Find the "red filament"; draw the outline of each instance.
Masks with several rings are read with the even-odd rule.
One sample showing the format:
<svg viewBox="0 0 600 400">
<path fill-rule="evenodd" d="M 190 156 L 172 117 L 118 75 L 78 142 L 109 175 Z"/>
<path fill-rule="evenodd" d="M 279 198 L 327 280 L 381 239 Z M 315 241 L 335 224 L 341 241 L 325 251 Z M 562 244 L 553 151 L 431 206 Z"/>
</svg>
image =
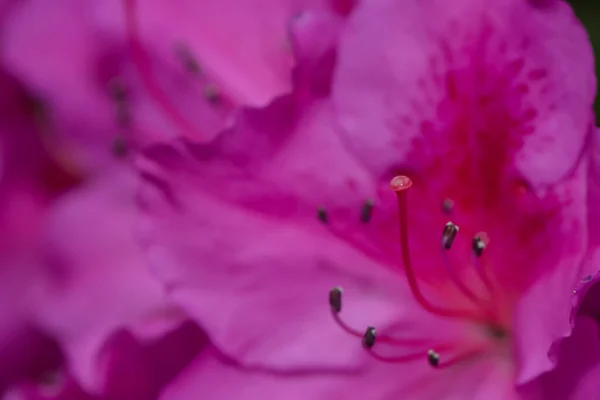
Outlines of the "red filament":
<svg viewBox="0 0 600 400">
<path fill-rule="evenodd" d="M 412 185 L 412 180 L 406 176 L 396 176 L 390 183 L 391 188 L 396 192 L 398 202 L 400 233 L 400 242 L 402 257 L 404 271 L 411 291 L 416 301 L 420 304 L 422 308 L 433 314 L 443 317 L 452 318 L 465 319 L 477 322 L 488 322 L 485 317 L 467 310 L 456 310 L 439 307 L 433 304 L 426 299 L 421 291 L 411 262 L 408 238 L 408 218 L 407 191 Z"/>
</svg>

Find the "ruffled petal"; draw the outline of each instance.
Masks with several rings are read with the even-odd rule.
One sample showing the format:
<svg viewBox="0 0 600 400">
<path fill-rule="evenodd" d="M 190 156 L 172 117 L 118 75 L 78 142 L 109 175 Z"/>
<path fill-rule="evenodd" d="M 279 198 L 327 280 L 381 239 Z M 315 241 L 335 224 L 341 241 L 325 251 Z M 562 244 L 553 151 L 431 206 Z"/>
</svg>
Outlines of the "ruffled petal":
<svg viewBox="0 0 600 400">
<path fill-rule="evenodd" d="M 134 7 L 139 14 L 140 23 L 144 25 L 144 40 L 153 46 L 172 48 L 178 42 L 183 42 L 191 54 L 195 55 L 200 69 L 204 70 L 215 80 L 215 84 L 227 95 L 251 106 L 264 106 L 276 97 L 291 91 L 291 74 L 294 63 L 294 58 L 288 45 L 288 28 L 293 16 L 302 9 L 302 4 L 295 5 L 293 1 L 283 0 L 270 0 L 269 3 L 232 0 L 226 3 L 216 1 L 188 2 L 179 3 L 175 6 L 170 1 L 154 0 L 142 2 L 129 1 L 130 7 Z M 229 12 L 223 13 L 224 8 Z"/>
<path fill-rule="evenodd" d="M 596 88 L 591 45 L 582 26 L 566 2 L 552 1 L 540 6 L 530 1 L 504 0 L 491 3 L 479 0 L 443 1 L 403 1 L 384 0 L 362 2 L 354 14 L 341 42 L 339 64 L 333 91 L 334 101 L 351 147 L 378 177 L 391 168 L 406 164 L 417 169 L 437 156 L 442 158 L 439 169 L 458 164 L 483 148 L 495 149 L 480 166 L 501 162 L 498 157 L 508 156 L 522 175 L 534 184 L 555 182 L 570 171 L 583 150 L 588 128 L 593 121 L 592 108 Z"/>
<path fill-rule="evenodd" d="M 185 69 L 185 60 L 175 52 L 175 43 L 171 43 L 167 55 L 153 47 L 145 50 L 143 68 L 137 68 L 126 35 L 126 23 L 122 1 L 112 0 L 100 3 L 85 1 L 68 2 L 58 6 L 49 0 L 33 0 L 22 4 L 14 10 L 4 29 L 5 46 L 3 63 L 13 74 L 23 80 L 46 104 L 51 116 L 47 129 L 70 144 L 69 155 L 86 168 L 98 168 L 114 162 L 115 156 L 119 156 L 123 146 L 134 147 L 177 135 L 200 141 L 210 139 L 228 123 L 231 112 L 238 103 L 235 99 L 216 99 L 209 95 L 211 81 Z M 150 83 L 143 73 L 150 68 Z"/>
<path fill-rule="evenodd" d="M 278 366 L 282 368 L 334 367 L 351 368 L 365 358 L 357 357 L 358 338 L 343 333 L 332 319 L 326 297 L 332 287 L 341 285 L 345 290 L 343 319 L 361 331 L 367 322 L 383 328 L 399 315 L 409 321 L 420 318 L 413 331 L 421 336 L 433 326 L 434 317 L 422 313 L 408 294 L 401 271 L 382 267 L 377 252 L 364 252 L 341 233 L 345 224 L 360 224 L 361 206 L 372 186 L 364 171 L 347 155 L 329 123 L 330 111 L 326 105 L 316 106 L 296 121 L 281 110 L 282 104 L 275 104 L 267 119 L 262 112 L 248 113 L 239 129 L 224 134 L 212 145 L 187 147 L 188 153 L 164 146 L 147 151 L 149 159 L 140 164 L 146 183 L 139 195 L 145 216 L 141 226 L 143 241 L 153 269 L 169 288 L 171 296 L 205 328 L 213 341 L 227 353 L 246 364 Z M 253 152 L 246 152 L 249 145 L 253 145 Z M 325 212 L 317 212 L 320 205 Z"/>
<path fill-rule="evenodd" d="M 600 334 L 597 322 L 587 316 L 579 316 L 576 321 L 574 330 L 571 336 L 562 342 L 558 356 L 559 363 L 556 369 L 549 373 L 542 376 L 535 384 L 539 386 L 543 399 L 556 400 L 563 399 L 584 400 L 596 398 L 599 392 L 600 360 Z"/>
<path fill-rule="evenodd" d="M 95 360 L 104 341 L 117 329 L 128 327 L 142 337 L 152 337 L 162 334 L 180 321 L 181 315 L 173 305 L 167 300 L 162 287 L 147 271 L 145 262 L 133 236 L 134 209 L 133 194 L 138 181 L 131 171 L 118 167 L 59 200 L 48 219 L 43 251 L 48 273 L 41 275 L 35 291 L 33 303 L 37 321 L 43 328 L 57 337 L 67 353 L 72 372 L 86 389 L 97 390 L 99 377 L 96 371 Z"/>
</svg>

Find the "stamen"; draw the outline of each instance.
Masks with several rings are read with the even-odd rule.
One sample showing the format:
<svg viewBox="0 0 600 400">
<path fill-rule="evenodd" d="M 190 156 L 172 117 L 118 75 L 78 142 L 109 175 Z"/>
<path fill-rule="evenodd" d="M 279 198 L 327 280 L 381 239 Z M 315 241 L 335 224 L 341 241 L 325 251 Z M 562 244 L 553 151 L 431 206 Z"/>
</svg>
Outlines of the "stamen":
<svg viewBox="0 0 600 400">
<path fill-rule="evenodd" d="M 342 288 L 338 287 L 334 287 L 336 288 L 331 289 L 329 293 L 329 301 L 331 308 L 333 312 L 337 313 L 341 312 L 342 302 L 342 296 L 343 292 Z"/>
<path fill-rule="evenodd" d="M 367 223 L 371 220 L 373 208 L 374 204 L 372 200 L 367 200 L 363 205 L 361 212 L 360 218 L 363 223 Z"/>
<path fill-rule="evenodd" d="M 213 84 L 207 84 L 204 90 L 204 95 L 205 97 L 209 102 L 210 103 L 214 105 L 218 103 L 220 101 L 221 97 L 221 93 L 218 87 Z"/>
<path fill-rule="evenodd" d="M 325 224 L 329 223 L 327 211 L 322 207 L 319 207 L 317 211 L 317 216 L 320 221 Z"/>
<path fill-rule="evenodd" d="M 492 293 L 493 291 L 493 286 L 480 260 L 481 255 L 489 242 L 489 238 L 485 232 L 481 232 L 474 236 L 472 243 L 473 257 L 474 266 L 480 278 L 483 282 L 487 289 Z"/>
<path fill-rule="evenodd" d="M 205 136 L 197 131 L 179 112 L 156 82 L 152 74 L 150 66 L 150 62 L 138 34 L 136 10 L 136 0 L 123 0 L 127 38 L 133 61 L 143 83 L 150 94 L 157 103 L 170 118 L 175 125 L 180 129 L 185 136 L 194 141 L 201 139 Z"/>
<path fill-rule="evenodd" d="M 428 354 L 428 360 L 430 364 L 437 369 L 445 369 L 479 355 L 485 352 L 485 347 L 479 347 L 463 354 L 450 358 L 442 362 L 440 359 L 439 354 L 432 350 L 430 350 L 438 356 L 437 364 L 435 365 L 432 364 Z"/>
<path fill-rule="evenodd" d="M 422 350 L 403 355 L 392 357 L 384 356 L 370 349 L 368 349 L 371 356 L 380 361 L 388 363 L 402 363 L 411 361 L 422 360 L 425 355 L 426 355 L 429 364 L 434 367 L 440 367 L 440 357 L 439 353 L 432 349 L 427 350 Z M 456 344 L 449 343 L 445 343 L 435 347 L 436 348 L 449 351 L 453 351 L 456 347 Z"/>
<path fill-rule="evenodd" d="M 403 363 L 418 360 L 423 358 L 423 351 L 410 354 L 394 357 L 388 357 L 380 355 L 370 349 L 369 353 L 371 356 L 379 361 L 389 363 Z"/>
<path fill-rule="evenodd" d="M 175 45 L 175 52 L 177 57 L 180 58 L 184 66 L 187 71 L 194 75 L 202 75 L 202 70 L 199 63 L 196 59 L 191 53 L 187 46 L 183 44 L 179 43 Z"/>
<path fill-rule="evenodd" d="M 127 94 L 126 90 L 121 81 L 117 77 L 109 82 L 109 91 L 112 98 L 115 106 L 116 120 L 116 125 L 120 127 L 128 127 L 131 122 L 131 117 L 129 108 L 127 102 Z"/>
<path fill-rule="evenodd" d="M 428 361 L 431 366 L 436 367 L 439 365 L 439 361 L 440 357 L 439 354 L 432 349 L 429 349 L 427 353 L 427 357 Z"/>
<path fill-rule="evenodd" d="M 478 235 L 473 236 L 472 245 L 472 249 L 474 253 L 478 258 L 481 257 L 482 253 L 486 246 L 486 244 L 482 238 Z"/>
<path fill-rule="evenodd" d="M 111 79 L 111 80 L 108 85 L 109 87 L 109 91 L 112 98 L 117 102 L 124 102 L 126 99 L 126 92 L 124 87 L 122 83 L 119 79 L 115 78 L 116 79 Z"/>
<path fill-rule="evenodd" d="M 390 357 L 384 356 L 373 351 L 376 341 L 394 345 L 428 348 L 431 344 L 432 340 L 421 340 L 399 339 L 387 336 L 378 336 L 376 328 L 372 326 L 367 327 L 363 333 L 350 327 L 342 321 L 339 315 L 342 308 L 342 296 L 343 290 L 339 287 L 335 287 L 330 290 L 329 295 L 329 301 L 332 315 L 337 324 L 346 332 L 355 337 L 360 338 L 363 346 L 373 358 L 386 363 L 401 363 L 420 360 L 426 352 L 423 350 L 399 356 Z M 429 364 L 435 368 L 446 367 L 455 364 L 483 351 L 483 349 L 477 349 L 477 350 L 451 359 L 442 364 L 440 361 L 440 354 L 431 348 L 426 353 Z M 436 349 L 452 351 L 452 349 L 456 349 L 456 344 L 447 343 L 434 346 Z"/>
<path fill-rule="evenodd" d="M 454 208 L 454 201 L 451 199 L 445 199 L 442 204 L 442 212 L 447 215 L 450 215 L 452 212 Z"/>
<path fill-rule="evenodd" d="M 458 289 L 477 306 L 481 308 L 483 312 L 487 312 L 485 308 L 482 304 L 482 300 L 477 297 L 473 291 L 466 285 L 462 281 L 458 276 L 454 268 L 452 268 L 448 259 L 446 251 L 442 245 L 441 251 L 441 255 L 443 264 L 451 279 Z"/>
<path fill-rule="evenodd" d="M 329 302 L 332 315 L 337 324 L 347 333 L 363 341 L 363 345 L 367 344 L 372 341 L 371 347 L 374 345 L 375 341 L 392 345 L 415 346 L 424 346 L 431 343 L 431 340 L 419 339 L 404 339 L 381 335 L 377 336 L 375 327 L 369 327 L 366 332 L 359 331 L 351 327 L 342 320 L 339 315 L 342 308 L 342 298 L 343 290 L 339 287 L 335 287 L 330 290 L 329 295 Z M 365 339 L 368 333 L 369 337 L 368 343 L 364 343 Z"/>
<path fill-rule="evenodd" d="M 443 231 L 442 238 L 441 242 L 443 247 L 448 251 L 451 247 L 456 237 L 459 230 L 459 227 L 450 221 L 446 223 L 446 224 Z"/>
<path fill-rule="evenodd" d="M 376 329 L 373 327 L 368 327 L 365 332 L 363 338 L 362 342 L 363 346 L 367 349 L 370 349 L 374 346 L 376 337 Z"/>
<path fill-rule="evenodd" d="M 406 176 L 396 176 L 390 183 L 391 188 L 395 191 L 397 196 L 400 224 L 400 242 L 403 266 L 408 283 L 414 298 L 423 308 L 429 312 L 443 317 L 465 319 L 485 323 L 487 319 L 482 316 L 466 310 L 454 310 L 439 307 L 430 303 L 423 295 L 420 290 L 412 265 L 410 257 L 408 238 L 408 222 L 407 199 L 407 191 L 412 185 L 411 179 Z"/>
</svg>

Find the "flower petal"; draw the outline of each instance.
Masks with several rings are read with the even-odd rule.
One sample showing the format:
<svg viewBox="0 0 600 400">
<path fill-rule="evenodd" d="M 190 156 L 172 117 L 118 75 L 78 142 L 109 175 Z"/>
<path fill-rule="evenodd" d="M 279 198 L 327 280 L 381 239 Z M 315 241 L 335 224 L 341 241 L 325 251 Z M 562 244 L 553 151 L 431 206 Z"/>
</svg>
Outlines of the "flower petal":
<svg viewBox="0 0 600 400">
<path fill-rule="evenodd" d="M 600 371 L 600 335 L 597 322 L 587 316 L 579 316 L 576 321 L 573 334 L 562 342 L 558 357 L 559 361 L 557 368 L 541 377 L 535 384 L 540 385 L 543 399 L 569 399 L 578 400 L 591 399 L 597 396 L 599 388 L 598 375 Z"/>
<path fill-rule="evenodd" d="M 250 400 L 258 397 L 294 399 L 309 399 L 322 400 L 336 398 L 352 400 L 364 399 L 365 393 L 369 393 L 369 398 L 377 399 L 400 398 L 408 400 L 433 400 L 442 398 L 450 400 L 479 399 L 504 400 L 521 399 L 514 388 L 510 368 L 504 363 L 473 363 L 467 366 L 458 366 L 458 371 L 446 370 L 435 371 L 423 361 L 416 365 L 372 364 L 361 372 L 335 375 L 313 374 L 299 375 L 270 373 L 252 370 L 223 359 L 218 350 L 206 350 L 186 371 L 163 392 L 161 400 L 182 400 L 195 399 L 201 393 L 207 398 L 233 398 L 241 400 Z M 401 381 L 396 378 L 402 376 Z"/>
<path fill-rule="evenodd" d="M 291 71 L 294 64 L 293 56 L 286 44 L 288 24 L 298 9 L 294 9 L 292 2 L 283 0 L 271 0 L 265 3 L 231 0 L 227 3 L 212 1 L 197 2 L 193 1 L 181 2 L 174 6 L 172 2 L 161 0 L 154 0 L 134 5 L 140 13 L 141 22 L 146 24 L 148 42 L 160 47 L 166 44 L 172 46 L 178 41 L 184 41 L 189 50 L 197 57 L 200 67 L 217 80 L 217 86 L 222 87 L 223 92 L 251 106 L 264 106 L 274 98 L 291 90 Z M 223 14 L 223 9 L 230 10 Z"/>
<path fill-rule="evenodd" d="M 166 299 L 162 287 L 148 272 L 142 255 L 133 237 L 134 206 L 133 195 L 137 181 L 136 177 L 126 168 L 117 167 L 98 179 L 60 199 L 49 218 L 48 227 L 45 233 L 45 259 L 48 264 L 48 271 L 36 293 L 35 310 L 38 323 L 58 338 L 68 354 L 70 367 L 86 389 L 97 390 L 98 384 L 94 364 L 100 347 L 112 332 L 122 327 L 128 327 L 143 337 L 159 335 L 180 321 L 181 315 Z"/>
<path fill-rule="evenodd" d="M 371 324 L 394 320 L 390 314 L 412 315 L 410 311 L 415 305 L 405 289 L 402 276 L 379 265 L 332 232 L 339 222 L 343 227 L 347 219 L 359 221 L 361 201 L 370 190 L 370 183 L 363 171 L 345 152 L 329 123 L 330 112 L 326 106 L 314 108 L 291 127 L 286 126 L 291 121 L 276 103 L 271 118 L 261 118 L 262 112 L 250 113 L 238 130 L 223 134 L 214 145 L 190 147 L 192 154 L 185 155 L 163 147 L 150 152 L 152 159 L 142 166 L 147 182 L 141 193 L 142 206 L 147 214 L 141 227 L 152 267 L 170 290 L 171 296 L 200 323 L 219 347 L 242 362 L 254 365 L 274 365 L 288 368 L 314 366 L 352 368 L 358 339 L 344 334 L 334 322 L 325 298 L 332 287 L 341 285 L 348 293 L 343 317 L 355 326 L 364 326 L 366 316 Z M 316 209 L 324 204 L 331 225 L 319 221 Z M 285 120 L 281 127 L 275 122 L 277 116 Z M 248 144 L 254 145 L 252 153 L 247 153 Z M 334 349 L 327 344 L 335 341 Z"/>
<path fill-rule="evenodd" d="M 530 1 L 504 0 L 492 3 L 479 0 L 463 0 L 451 3 L 443 0 L 409 1 L 363 1 L 354 14 L 342 40 L 337 74 L 333 92 L 336 107 L 352 148 L 377 176 L 382 176 L 391 168 L 404 164 L 418 169 L 433 157 L 442 156 L 443 164 L 453 165 L 483 147 L 491 149 L 505 148 L 518 171 L 534 185 L 554 182 L 569 172 L 582 152 L 588 127 L 593 122 L 592 111 L 595 87 L 592 50 L 583 27 L 566 2 L 552 1 L 540 6 Z M 502 152 L 490 152 L 487 159 L 502 156 Z M 426 142 L 419 147 L 420 137 Z"/>
</svg>

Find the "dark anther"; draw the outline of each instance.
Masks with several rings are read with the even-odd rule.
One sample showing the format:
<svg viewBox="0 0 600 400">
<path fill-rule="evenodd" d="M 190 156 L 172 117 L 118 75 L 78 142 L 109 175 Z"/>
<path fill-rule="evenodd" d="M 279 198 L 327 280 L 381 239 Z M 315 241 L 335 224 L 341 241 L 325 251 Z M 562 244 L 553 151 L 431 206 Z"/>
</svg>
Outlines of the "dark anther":
<svg viewBox="0 0 600 400">
<path fill-rule="evenodd" d="M 322 207 L 320 207 L 317 211 L 317 216 L 320 221 L 325 224 L 329 223 L 328 222 L 328 216 L 326 210 Z"/>
<path fill-rule="evenodd" d="M 447 222 L 444 228 L 442 238 L 442 244 L 445 249 L 448 250 L 450 249 L 457 234 L 459 230 L 458 226 L 451 222 Z"/>
<path fill-rule="evenodd" d="M 430 349 L 431 350 L 428 350 L 427 355 L 428 363 L 433 367 L 437 367 L 439 364 L 440 355 L 432 349 Z"/>
<path fill-rule="evenodd" d="M 486 246 L 485 242 L 482 238 L 478 236 L 474 236 L 473 240 L 472 241 L 472 249 L 474 253 L 477 257 L 481 257 L 482 253 Z"/>
<path fill-rule="evenodd" d="M 343 291 L 340 287 L 336 287 L 332 289 L 331 289 L 329 293 L 329 301 L 331 308 L 333 312 L 337 313 L 341 312 L 342 302 L 342 295 Z"/>
<path fill-rule="evenodd" d="M 445 199 L 442 204 L 442 212 L 447 215 L 450 215 L 452 212 L 454 208 L 454 201 L 451 199 Z"/>
<path fill-rule="evenodd" d="M 123 137 L 119 135 L 113 140 L 112 145 L 112 151 L 115 156 L 119 158 L 123 157 L 127 155 L 127 150 L 128 150 L 126 141 Z"/>
<path fill-rule="evenodd" d="M 125 88 L 119 78 L 113 78 L 109 83 L 109 89 L 111 97 L 118 103 L 123 103 L 126 99 L 126 92 Z"/>
<path fill-rule="evenodd" d="M 496 325 L 490 325 L 486 327 L 488 332 L 489 336 L 495 339 L 502 339 L 506 338 L 509 334 L 503 327 Z"/>
<path fill-rule="evenodd" d="M 219 89 L 215 85 L 209 84 L 205 87 L 204 92 L 204 94 L 205 98 L 210 102 L 208 103 L 214 104 L 218 103 L 221 98 L 221 94 Z"/>
<path fill-rule="evenodd" d="M 200 66 L 198 62 L 195 58 L 191 53 L 187 46 L 180 44 L 175 45 L 175 51 L 176 55 L 180 58 L 183 64 L 187 71 L 195 75 L 201 75 L 202 71 Z"/>
<path fill-rule="evenodd" d="M 370 220 L 372 216 L 372 212 L 373 208 L 374 205 L 372 200 L 368 200 L 364 202 L 361 212 L 360 218 L 363 223 L 368 223 Z"/>
<path fill-rule="evenodd" d="M 110 94 L 114 102 L 116 115 L 116 124 L 122 127 L 126 127 L 130 124 L 131 118 L 129 111 L 129 108 L 127 104 L 127 94 L 126 90 L 124 86 L 119 78 L 115 78 L 110 81 L 109 86 Z"/>
<path fill-rule="evenodd" d="M 373 327 L 368 327 L 365 332 L 362 342 L 363 346 L 367 349 L 371 349 L 374 346 L 376 337 L 376 329 Z"/>
</svg>

